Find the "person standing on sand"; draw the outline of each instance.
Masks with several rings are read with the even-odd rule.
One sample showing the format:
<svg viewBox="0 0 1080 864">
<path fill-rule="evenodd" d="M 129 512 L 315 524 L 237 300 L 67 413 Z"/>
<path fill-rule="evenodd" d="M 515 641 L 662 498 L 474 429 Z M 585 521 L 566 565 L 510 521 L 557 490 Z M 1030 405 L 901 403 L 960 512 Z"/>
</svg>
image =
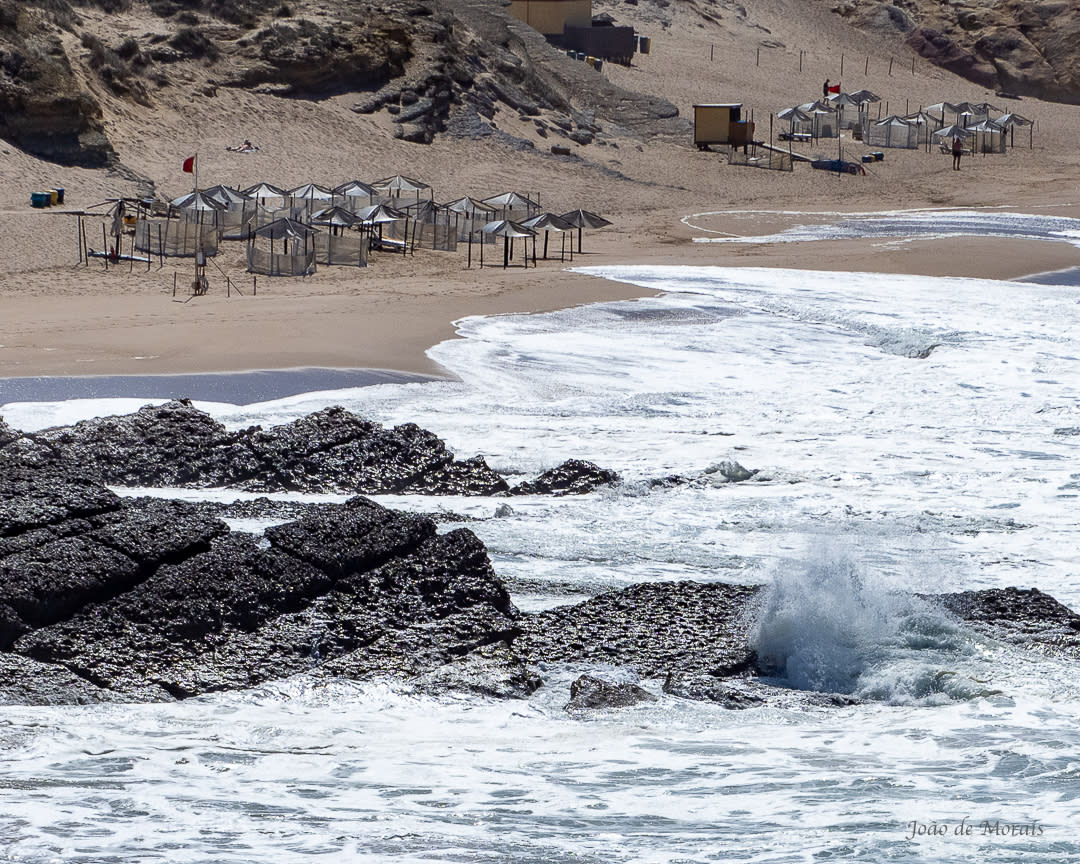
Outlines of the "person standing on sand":
<svg viewBox="0 0 1080 864">
<path fill-rule="evenodd" d="M 829 83 L 830 85 L 829 79 L 825 79 L 822 92 L 823 94 L 823 100 L 827 100 L 829 96 Z"/>
<path fill-rule="evenodd" d="M 953 139 L 952 145 L 953 165 L 953 170 L 960 170 L 960 162 L 963 151 L 963 142 L 960 136 L 956 135 Z"/>
</svg>

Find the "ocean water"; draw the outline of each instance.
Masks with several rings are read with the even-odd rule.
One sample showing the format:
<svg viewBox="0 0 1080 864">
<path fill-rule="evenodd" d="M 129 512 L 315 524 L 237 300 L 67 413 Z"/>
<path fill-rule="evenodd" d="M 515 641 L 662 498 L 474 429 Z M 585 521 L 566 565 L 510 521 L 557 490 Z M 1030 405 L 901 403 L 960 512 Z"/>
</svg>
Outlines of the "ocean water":
<svg viewBox="0 0 1080 864">
<path fill-rule="evenodd" d="M 630 680 L 627 670 L 552 665 L 542 670 L 546 684 L 528 700 L 500 702 L 472 696 L 423 694 L 397 682 L 314 683 L 301 677 L 260 689 L 167 705 L 0 709 L 0 861 L 39 862 L 604 862 L 1056 862 L 1080 860 L 1080 683 L 1074 663 L 1036 656 L 975 635 L 911 593 L 1032 585 L 1079 609 L 1080 295 L 1066 285 L 752 269 L 612 267 L 585 271 L 663 292 L 657 297 L 543 314 L 464 319 L 457 338 L 430 351 L 458 380 L 396 383 L 302 394 L 254 404 L 198 403 L 230 426 L 281 423 L 334 403 L 389 424 L 413 421 L 438 433 L 462 458 L 481 453 L 498 470 L 525 477 L 575 456 L 620 471 L 623 485 L 574 499 L 521 498 L 496 517 L 499 500 L 385 496 L 388 506 L 466 514 L 522 609 L 540 609 L 636 582 L 685 579 L 769 584 L 753 629 L 758 652 L 774 666 L 776 690 L 817 689 L 850 693 L 862 703 L 824 709 L 788 702 L 739 712 L 665 696 L 653 704 L 582 718 L 564 712 L 571 680 L 584 671 Z M 137 407 L 143 400 L 8 403 L 0 412 L 16 428 L 31 429 Z M 749 482 L 723 483 L 714 467 L 728 460 L 758 472 Z M 230 498 L 234 492 L 156 490 L 156 494 Z M 658 488 L 648 481 L 676 475 L 696 481 Z"/>
</svg>

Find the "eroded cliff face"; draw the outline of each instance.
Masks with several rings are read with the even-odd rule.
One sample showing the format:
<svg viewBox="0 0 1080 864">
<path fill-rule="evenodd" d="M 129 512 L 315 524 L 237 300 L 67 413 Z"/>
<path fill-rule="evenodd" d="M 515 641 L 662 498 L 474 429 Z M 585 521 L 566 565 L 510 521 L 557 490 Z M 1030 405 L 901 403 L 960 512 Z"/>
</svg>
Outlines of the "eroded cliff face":
<svg viewBox="0 0 1080 864">
<path fill-rule="evenodd" d="M 1068 0 L 926 0 L 840 0 L 832 6 L 833 11 L 860 27 L 895 35 L 928 60 L 985 87 L 1016 95 L 1080 104 L 1080 5 Z"/>
<path fill-rule="evenodd" d="M 357 113 L 387 112 L 395 122 L 396 136 L 426 144 L 442 133 L 477 138 L 493 134 L 490 122 L 499 104 L 531 117 L 547 111 L 557 134 L 588 144 L 603 125 L 649 134 L 679 114 L 668 101 L 623 90 L 566 57 L 498 5 L 476 0 L 343 0 L 328 11 L 303 0 L 83 0 L 79 6 L 65 0 L 0 0 L 0 137 L 40 158 L 92 167 L 109 164 L 117 159 L 105 133 L 110 116 L 135 108 L 153 112 L 165 93 L 179 83 L 208 99 L 224 87 L 256 90 L 309 99 L 355 92 Z"/>
<path fill-rule="evenodd" d="M 59 163 L 97 167 L 107 165 L 116 156 L 103 130 L 101 106 L 85 87 L 69 61 L 57 22 L 62 20 L 74 26 L 74 16 L 11 0 L 0 1 L 0 137 L 27 151 Z"/>
</svg>

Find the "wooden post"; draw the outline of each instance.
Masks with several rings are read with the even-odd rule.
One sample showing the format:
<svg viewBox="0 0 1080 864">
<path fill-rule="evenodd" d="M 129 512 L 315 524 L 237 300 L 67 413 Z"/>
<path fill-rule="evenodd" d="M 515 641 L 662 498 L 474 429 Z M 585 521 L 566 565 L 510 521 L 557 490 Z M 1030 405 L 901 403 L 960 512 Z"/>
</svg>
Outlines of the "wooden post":
<svg viewBox="0 0 1080 864">
<path fill-rule="evenodd" d="M 803 69 L 803 56 L 804 52 L 801 48 L 799 51 L 799 72 L 802 73 Z"/>
<path fill-rule="evenodd" d="M 840 67 L 840 76 L 842 80 L 844 69 L 844 55 L 842 52 L 841 56 Z"/>
<path fill-rule="evenodd" d="M 760 67 L 760 46 L 758 46 L 757 49 L 757 54 L 756 65 Z"/>
<path fill-rule="evenodd" d="M 104 223 L 102 224 L 103 240 L 103 252 L 106 272 L 108 269 L 109 253 L 107 235 L 106 229 Z"/>
<path fill-rule="evenodd" d="M 864 67 L 864 76 L 869 74 L 868 73 L 869 58 L 867 54 Z"/>
<path fill-rule="evenodd" d="M 891 78 L 892 74 L 893 62 L 894 58 L 890 57 L 890 62 L 889 67 L 888 74 Z"/>
<path fill-rule="evenodd" d="M 173 292 L 172 292 L 174 297 L 176 296 L 177 274 L 175 270 L 174 271 L 173 288 Z"/>
<path fill-rule="evenodd" d="M 467 268 L 471 270 L 472 236 L 473 232 L 469 230 L 468 237 L 467 264 Z"/>
<path fill-rule="evenodd" d="M 714 62 L 714 53 L 715 45 L 711 43 L 710 48 L 710 62 Z"/>
<path fill-rule="evenodd" d="M 504 270 L 507 269 L 510 255 L 509 252 L 509 241 L 510 239 L 508 235 L 504 235 Z"/>
<path fill-rule="evenodd" d="M 914 78 L 915 74 L 915 66 L 916 60 L 914 56 L 912 58 L 912 75 Z"/>
</svg>

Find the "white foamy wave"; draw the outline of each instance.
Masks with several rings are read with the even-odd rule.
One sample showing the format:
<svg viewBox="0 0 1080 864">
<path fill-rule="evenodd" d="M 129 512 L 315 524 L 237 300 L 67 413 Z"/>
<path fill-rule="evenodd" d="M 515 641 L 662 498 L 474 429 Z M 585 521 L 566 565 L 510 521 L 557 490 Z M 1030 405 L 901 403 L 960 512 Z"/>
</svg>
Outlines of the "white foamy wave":
<svg viewBox="0 0 1080 864">
<path fill-rule="evenodd" d="M 800 568 L 785 568 L 766 589 L 756 613 L 751 639 L 763 669 L 796 689 L 838 693 L 895 704 L 927 704 L 992 695 L 995 691 L 980 677 L 986 673 L 973 646 L 974 637 L 933 604 L 913 594 L 894 578 L 867 570 L 847 555 L 824 552 Z"/>
</svg>

